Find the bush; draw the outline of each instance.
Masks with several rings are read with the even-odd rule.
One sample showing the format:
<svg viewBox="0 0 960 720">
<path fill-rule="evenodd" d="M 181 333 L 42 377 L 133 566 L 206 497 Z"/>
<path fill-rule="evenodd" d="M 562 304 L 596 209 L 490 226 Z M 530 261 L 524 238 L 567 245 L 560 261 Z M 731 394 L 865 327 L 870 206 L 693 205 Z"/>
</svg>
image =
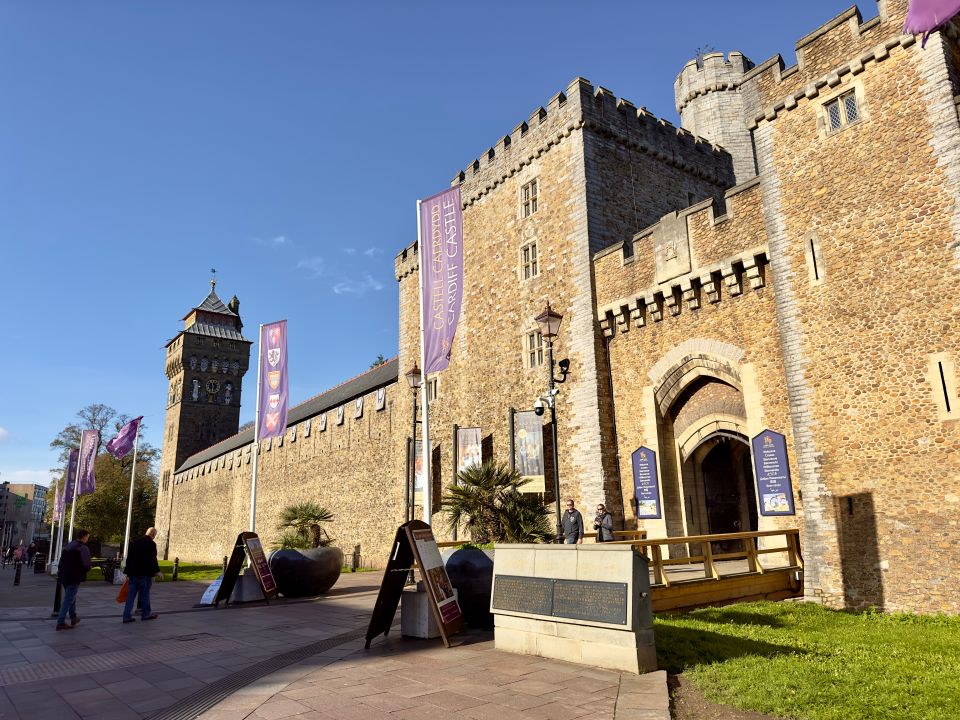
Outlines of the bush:
<svg viewBox="0 0 960 720">
<path fill-rule="evenodd" d="M 280 538 L 273 545 L 274 549 L 305 549 L 330 546 L 333 542 L 323 527 L 323 523 L 332 521 L 334 517 L 330 511 L 312 500 L 286 507 L 281 517 L 281 522 L 277 525 L 278 530 L 284 531 Z"/>
</svg>

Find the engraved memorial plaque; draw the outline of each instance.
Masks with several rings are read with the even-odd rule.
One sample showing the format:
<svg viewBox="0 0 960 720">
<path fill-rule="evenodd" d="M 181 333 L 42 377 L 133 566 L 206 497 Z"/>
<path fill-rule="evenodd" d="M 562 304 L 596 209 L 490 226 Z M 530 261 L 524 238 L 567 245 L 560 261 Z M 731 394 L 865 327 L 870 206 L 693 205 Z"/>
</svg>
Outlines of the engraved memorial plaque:
<svg viewBox="0 0 960 720">
<path fill-rule="evenodd" d="M 627 583 L 567 580 L 556 580 L 554 588 L 552 616 L 581 620 L 625 625 L 627 617 Z"/>
<path fill-rule="evenodd" d="M 553 609 L 553 586 L 556 581 L 551 579 L 504 575 L 496 575 L 492 604 L 493 608 L 499 610 L 550 616 Z"/>
</svg>

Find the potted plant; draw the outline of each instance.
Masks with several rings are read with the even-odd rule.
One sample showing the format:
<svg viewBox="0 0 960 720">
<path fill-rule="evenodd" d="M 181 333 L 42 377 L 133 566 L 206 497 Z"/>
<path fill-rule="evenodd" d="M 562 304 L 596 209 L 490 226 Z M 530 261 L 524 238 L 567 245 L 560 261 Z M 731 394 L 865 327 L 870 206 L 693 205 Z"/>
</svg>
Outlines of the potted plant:
<svg viewBox="0 0 960 720">
<path fill-rule="evenodd" d="M 525 543 L 550 541 L 554 538 L 549 516 L 538 495 L 520 492 L 525 483 L 515 471 L 502 464 L 486 462 L 468 467 L 458 474 L 458 484 L 449 488 L 443 498 L 442 505 L 451 528 L 462 527 L 469 533 L 472 542 L 449 555 L 446 560 L 447 573 L 458 592 L 458 599 L 467 624 L 473 627 L 492 627 L 493 619 L 489 611 L 493 574 L 493 549 L 483 549 L 495 542 Z"/>
<path fill-rule="evenodd" d="M 333 520 L 332 512 L 315 502 L 308 501 L 288 506 L 284 509 L 277 529 L 283 533 L 275 544 L 275 551 L 270 555 L 269 564 L 280 593 L 287 597 L 307 597 L 323 594 L 333 586 L 339 577 L 343 563 L 343 554 L 340 549 L 332 545 L 333 541 L 322 525 Z"/>
</svg>

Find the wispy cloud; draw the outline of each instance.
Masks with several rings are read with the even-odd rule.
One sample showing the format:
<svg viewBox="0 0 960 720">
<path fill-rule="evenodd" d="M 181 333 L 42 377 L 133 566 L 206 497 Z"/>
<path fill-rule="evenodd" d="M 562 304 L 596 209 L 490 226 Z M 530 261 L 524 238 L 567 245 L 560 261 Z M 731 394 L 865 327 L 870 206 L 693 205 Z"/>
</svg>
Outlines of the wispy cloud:
<svg viewBox="0 0 960 720">
<path fill-rule="evenodd" d="M 357 250 L 356 248 L 352 247 L 344 247 L 340 249 L 344 253 L 348 255 L 352 255 L 356 254 Z"/>
<path fill-rule="evenodd" d="M 364 295 L 370 291 L 378 291 L 383 289 L 384 285 L 368 274 L 365 274 L 362 279 L 344 279 L 334 285 L 332 290 L 336 294 L 352 294 L 360 296 Z"/>
<path fill-rule="evenodd" d="M 314 256 L 300 260 L 297 265 L 297 269 L 306 269 L 311 275 L 311 277 L 315 278 L 323 276 L 327 271 L 327 267 L 324 258 L 320 256 Z"/>
<path fill-rule="evenodd" d="M 9 431 L 4 428 L 5 427 L 0 426 L 0 442 L 4 441 L 8 439 L 10 435 Z"/>
<path fill-rule="evenodd" d="M 293 241 L 284 235 L 279 235 L 268 238 L 256 237 L 251 239 L 251 242 L 256 245 L 276 248 L 289 247 L 293 246 Z"/>
<path fill-rule="evenodd" d="M 370 247 L 363 251 L 363 254 L 368 257 L 373 257 L 382 253 L 383 252 L 380 248 L 374 247 Z"/>
<path fill-rule="evenodd" d="M 3 476 L 4 480 L 13 483 L 36 484 L 48 486 L 52 483 L 52 473 L 48 470 L 13 470 L 15 471 L 4 472 Z"/>
</svg>

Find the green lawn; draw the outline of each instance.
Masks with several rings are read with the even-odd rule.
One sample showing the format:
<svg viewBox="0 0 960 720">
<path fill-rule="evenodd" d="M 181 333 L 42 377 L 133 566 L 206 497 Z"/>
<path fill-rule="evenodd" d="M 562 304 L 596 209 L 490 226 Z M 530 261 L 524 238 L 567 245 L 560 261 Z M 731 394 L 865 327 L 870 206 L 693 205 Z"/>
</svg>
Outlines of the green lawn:
<svg viewBox="0 0 960 720">
<path fill-rule="evenodd" d="M 209 582 L 215 579 L 221 574 L 222 568 L 222 564 L 200 564 L 180 563 L 178 571 L 178 581 L 188 581 Z M 168 582 L 172 580 L 173 561 L 159 561 L 160 569 L 164 576 L 163 582 Z"/>
<path fill-rule="evenodd" d="M 960 718 L 960 617 L 888 615 L 873 612 L 858 614 L 829 610 L 815 604 L 758 602 L 704 609 L 684 614 L 663 614 L 656 617 L 656 638 L 659 667 L 674 673 L 684 672 L 711 701 L 781 717 L 805 720 L 943 720 Z"/>
</svg>

